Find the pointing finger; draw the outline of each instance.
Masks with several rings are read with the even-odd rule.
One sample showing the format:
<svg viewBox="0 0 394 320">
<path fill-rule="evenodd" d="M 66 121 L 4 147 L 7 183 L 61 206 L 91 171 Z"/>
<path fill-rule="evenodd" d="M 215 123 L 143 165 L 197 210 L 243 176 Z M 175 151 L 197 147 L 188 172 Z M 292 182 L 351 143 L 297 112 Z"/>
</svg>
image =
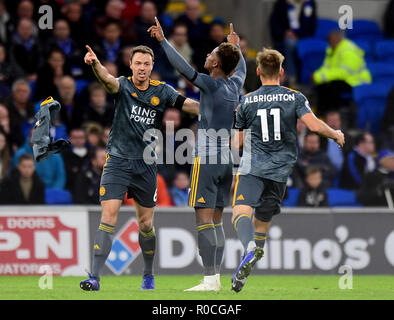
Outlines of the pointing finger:
<svg viewBox="0 0 394 320">
<path fill-rule="evenodd" d="M 86 49 L 90 52 L 88 53 L 92 53 L 93 54 L 94 53 L 92 49 L 91 50 L 90 46 L 86 45 Z"/>
<path fill-rule="evenodd" d="M 156 26 L 161 27 L 160 23 L 159 22 L 159 21 L 155 15 L 155 19 L 154 17 L 156 24 Z"/>
<path fill-rule="evenodd" d="M 234 24 L 230 23 L 230 34 L 234 33 L 233 25 Z"/>
</svg>

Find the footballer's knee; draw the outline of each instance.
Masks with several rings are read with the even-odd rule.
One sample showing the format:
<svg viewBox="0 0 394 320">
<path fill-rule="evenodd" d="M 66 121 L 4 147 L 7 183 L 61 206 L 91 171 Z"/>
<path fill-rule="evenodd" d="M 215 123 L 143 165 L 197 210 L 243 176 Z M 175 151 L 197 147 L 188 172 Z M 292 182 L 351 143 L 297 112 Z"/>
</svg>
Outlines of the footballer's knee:
<svg viewBox="0 0 394 320">
<path fill-rule="evenodd" d="M 153 226 L 153 217 L 150 215 L 140 215 L 138 218 L 139 229 L 145 232 L 152 230 Z"/>
<path fill-rule="evenodd" d="M 233 209 L 232 218 L 231 220 L 233 224 L 234 222 L 234 221 L 238 215 L 243 214 L 245 214 L 251 217 L 253 212 L 253 208 L 247 205 L 235 205 Z"/>
<path fill-rule="evenodd" d="M 102 202 L 101 200 L 102 209 L 101 222 L 114 226 L 116 225 L 119 209 L 121 205 L 122 201 L 116 200 L 103 200 Z"/>
</svg>

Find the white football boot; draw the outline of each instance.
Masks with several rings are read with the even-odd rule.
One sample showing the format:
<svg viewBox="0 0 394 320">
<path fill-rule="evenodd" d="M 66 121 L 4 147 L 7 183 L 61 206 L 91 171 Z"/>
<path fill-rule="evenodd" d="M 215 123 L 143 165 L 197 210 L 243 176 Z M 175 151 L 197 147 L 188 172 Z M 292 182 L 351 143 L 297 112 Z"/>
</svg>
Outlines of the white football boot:
<svg viewBox="0 0 394 320">
<path fill-rule="evenodd" d="M 188 289 L 183 290 L 186 292 L 199 291 L 218 291 L 220 290 L 218 286 L 217 277 L 216 275 L 211 275 L 213 276 L 204 276 L 204 278 L 202 282 L 200 284 Z"/>
</svg>

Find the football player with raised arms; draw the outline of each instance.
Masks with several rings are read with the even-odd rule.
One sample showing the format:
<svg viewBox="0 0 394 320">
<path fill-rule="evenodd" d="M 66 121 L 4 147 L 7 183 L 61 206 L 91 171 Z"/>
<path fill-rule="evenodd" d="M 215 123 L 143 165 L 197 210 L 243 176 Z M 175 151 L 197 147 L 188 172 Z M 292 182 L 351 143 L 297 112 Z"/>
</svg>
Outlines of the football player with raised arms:
<svg viewBox="0 0 394 320">
<path fill-rule="evenodd" d="M 241 291 L 254 265 L 263 255 L 263 249 L 271 221 L 273 216 L 280 213 L 280 207 L 285 191 L 287 179 L 297 159 L 297 119 L 301 120 L 312 131 L 324 137 L 333 139 L 341 148 L 344 144 L 344 134 L 339 130 L 334 130 L 314 115 L 305 96 L 300 92 L 281 86 L 280 79 L 284 72 L 282 65 L 284 58 L 280 52 L 270 49 L 263 49 L 257 56 L 257 73 L 260 78 L 262 85 L 259 89 L 245 96 L 238 107 L 236 117 L 234 142 L 239 142 L 238 149 L 244 144 L 244 150 L 236 178 L 233 199 L 233 210 L 232 223 L 244 248 L 245 253 L 239 266 L 232 278 L 232 289 L 237 292 Z"/>
<path fill-rule="evenodd" d="M 85 63 L 91 66 L 95 75 L 107 92 L 114 96 L 115 106 L 115 112 L 107 146 L 107 154 L 100 185 L 100 199 L 102 210 L 100 224 L 95 236 L 93 254 L 92 269 L 88 279 L 80 282 L 81 289 L 89 291 L 100 289 L 100 279 L 105 262 L 111 250 L 113 235 L 120 207 L 127 192 L 128 197 L 133 197 L 135 201 L 136 213 L 139 226 L 139 242 L 144 260 L 143 280 L 141 290 L 154 289 L 153 264 L 156 245 L 155 229 L 153 225 L 154 207 L 156 203 L 157 189 L 157 170 L 156 163 L 151 163 L 152 157 L 147 162 L 143 154 L 148 149 L 153 157 L 155 156 L 153 140 L 155 139 L 155 129 L 160 127 L 164 111 L 168 108 L 177 108 L 185 112 L 197 115 L 199 108 L 199 102 L 182 96 L 173 88 L 163 82 L 153 81 L 150 77 L 154 63 L 154 53 L 149 47 L 143 46 L 134 47 L 130 53 L 130 68 L 133 76 L 114 78 L 100 62 L 91 48 L 86 46 L 88 51 L 85 56 Z M 152 139 L 143 139 L 147 136 Z"/>
<path fill-rule="evenodd" d="M 178 72 L 200 89 L 200 110 L 194 160 L 191 172 L 191 181 L 189 197 L 189 205 L 195 208 L 198 246 L 204 269 L 204 278 L 201 284 L 184 291 L 220 291 L 220 271 L 224 250 L 225 236 L 222 224 L 222 216 L 223 208 L 227 205 L 233 177 L 232 170 L 232 161 L 229 144 L 231 131 L 234 119 L 234 111 L 239 102 L 239 98 L 246 76 L 246 65 L 239 48 L 239 38 L 230 23 L 230 33 L 227 38 L 227 42 L 221 44 L 208 54 L 204 66 L 210 75 L 196 72 L 171 45 L 165 38 L 158 20 L 156 18 L 156 25 L 151 26 L 148 30 L 160 43 L 170 62 Z"/>
</svg>

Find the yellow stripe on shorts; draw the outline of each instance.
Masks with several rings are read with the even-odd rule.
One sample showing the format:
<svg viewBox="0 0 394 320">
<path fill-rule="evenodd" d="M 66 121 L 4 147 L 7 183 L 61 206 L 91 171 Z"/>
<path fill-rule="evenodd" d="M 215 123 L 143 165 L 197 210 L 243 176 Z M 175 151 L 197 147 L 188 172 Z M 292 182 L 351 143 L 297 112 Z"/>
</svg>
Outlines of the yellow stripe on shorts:
<svg viewBox="0 0 394 320">
<path fill-rule="evenodd" d="M 198 185 L 199 175 L 200 167 L 200 163 L 201 159 L 202 158 L 198 157 L 197 168 L 195 184 L 193 200 L 193 206 L 195 206 L 196 201 L 196 197 Z"/>
<path fill-rule="evenodd" d="M 236 181 L 234 189 L 233 199 L 232 206 L 233 208 L 235 205 L 235 203 L 237 191 L 239 180 L 239 171 L 236 175 Z"/>
</svg>

